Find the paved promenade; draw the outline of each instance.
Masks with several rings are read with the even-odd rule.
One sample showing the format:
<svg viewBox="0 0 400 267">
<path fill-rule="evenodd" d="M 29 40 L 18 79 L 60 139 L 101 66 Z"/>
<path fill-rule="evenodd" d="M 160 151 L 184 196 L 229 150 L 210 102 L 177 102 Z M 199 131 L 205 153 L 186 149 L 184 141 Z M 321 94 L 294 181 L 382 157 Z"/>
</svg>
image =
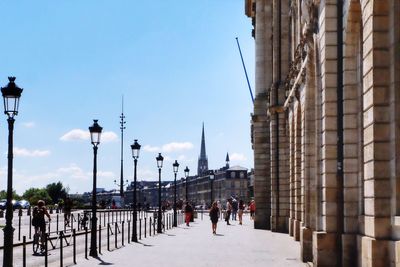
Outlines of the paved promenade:
<svg viewBox="0 0 400 267">
<path fill-rule="evenodd" d="M 103 265 L 126 266 L 142 266 L 151 267 L 155 266 L 178 267 L 182 266 L 189 267 L 218 266 L 241 267 L 250 266 L 254 267 L 269 266 L 283 267 L 306 266 L 299 260 L 300 248 L 298 242 L 294 242 L 292 238 L 285 234 L 273 233 L 266 231 L 253 229 L 252 222 L 246 214 L 243 226 L 235 221 L 229 226 L 221 220 L 218 224 L 217 235 L 213 235 L 211 231 L 211 223 L 207 215 L 203 219 L 199 218 L 188 227 L 182 225 L 177 228 L 172 229 L 163 234 L 143 239 L 142 243 L 128 244 L 122 248 L 111 252 L 105 251 L 98 259 L 80 260 L 76 266 L 86 267 Z"/>
</svg>

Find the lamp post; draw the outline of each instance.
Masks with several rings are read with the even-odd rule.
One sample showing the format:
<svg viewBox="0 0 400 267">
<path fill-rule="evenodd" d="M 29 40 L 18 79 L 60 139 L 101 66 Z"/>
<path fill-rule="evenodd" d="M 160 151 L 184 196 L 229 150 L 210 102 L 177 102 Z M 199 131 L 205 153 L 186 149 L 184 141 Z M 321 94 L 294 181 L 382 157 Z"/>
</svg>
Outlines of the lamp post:
<svg viewBox="0 0 400 267">
<path fill-rule="evenodd" d="M 158 207 L 159 205 L 157 220 L 157 233 L 162 233 L 161 222 L 162 213 L 161 208 L 161 170 L 163 163 L 163 157 L 160 152 L 159 155 L 156 157 L 158 170 L 159 172 L 159 179 L 158 198 Z"/>
<path fill-rule="evenodd" d="M 133 231 L 132 236 L 132 242 L 138 242 L 137 235 L 137 199 L 136 195 L 137 187 L 137 161 L 139 157 L 139 154 L 141 146 L 137 141 L 137 139 L 135 139 L 133 144 L 131 145 L 132 155 L 132 156 L 134 160 L 134 178 L 133 199 L 133 218 L 132 227 Z"/>
<path fill-rule="evenodd" d="M 118 187 L 120 187 L 120 196 L 121 194 L 121 187 L 123 191 L 123 187 L 127 185 L 128 185 L 129 182 L 126 178 L 125 182 L 124 182 L 121 184 L 117 183 L 116 179 L 115 181 L 114 179 L 114 184 Z"/>
<path fill-rule="evenodd" d="M 179 164 L 176 159 L 174 163 L 173 163 L 174 181 L 174 217 L 173 226 L 176 227 L 177 227 L 177 190 L 176 192 L 177 185 L 177 176 L 179 165 Z"/>
<path fill-rule="evenodd" d="M 185 194 L 186 202 L 188 202 L 188 180 L 190 169 L 186 166 L 185 170 L 184 168 L 185 180 L 185 192 L 186 190 Z"/>
<path fill-rule="evenodd" d="M 125 125 L 126 123 L 124 113 L 124 99 L 122 95 L 122 111 L 120 117 L 121 121 L 120 121 L 121 139 L 121 159 L 120 180 L 120 184 L 117 186 L 120 186 L 120 195 L 123 201 L 124 196 L 124 192 L 123 189 L 124 185 L 123 178 L 123 153 L 124 129 L 126 129 Z M 115 182 L 116 184 L 116 181 Z"/>
<path fill-rule="evenodd" d="M 7 121 L 8 123 L 8 163 L 7 190 L 6 213 L 6 225 L 3 230 L 4 230 L 4 241 L 3 262 L 3 266 L 13 266 L 13 233 L 14 229 L 12 226 L 13 213 L 12 194 L 13 189 L 12 185 L 13 179 L 13 132 L 15 119 L 13 118 L 18 114 L 19 100 L 23 89 L 18 87 L 15 83 L 15 77 L 8 77 L 9 81 L 8 86 L 1 88 L 1 90 L 4 102 L 4 112 L 8 117 Z"/>
<path fill-rule="evenodd" d="M 212 205 L 214 200 L 213 197 L 213 185 L 214 179 L 215 177 L 214 172 L 215 171 L 211 170 L 209 175 L 211 184 L 210 192 L 211 194 L 211 199 L 210 204 Z"/>
<path fill-rule="evenodd" d="M 93 179 L 92 202 L 92 215 L 91 238 L 91 244 L 89 256 L 96 257 L 98 256 L 97 249 L 96 244 L 97 246 L 97 214 L 96 216 L 97 208 L 96 192 L 97 172 L 97 150 L 100 143 L 100 139 L 102 130 L 102 127 L 98 124 L 98 120 L 94 120 L 93 125 L 89 127 L 90 134 L 91 138 L 91 142 L 93 146 L 94 157 L 93 170 Z"/>
</svg>

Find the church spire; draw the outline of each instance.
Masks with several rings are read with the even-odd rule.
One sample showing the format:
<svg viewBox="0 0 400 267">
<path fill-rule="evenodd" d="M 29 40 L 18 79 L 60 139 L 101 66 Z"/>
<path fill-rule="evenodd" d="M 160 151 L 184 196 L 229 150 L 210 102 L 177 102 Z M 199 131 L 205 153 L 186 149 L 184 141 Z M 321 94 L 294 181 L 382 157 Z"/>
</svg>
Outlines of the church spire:
<svg viewBox="0 0 400 267">
<path fill-rule="evenodd" d="M 207 173 L 208 169 L 208 161 L 206 153 L 205 140 L 204 126 L 204 122 L 203 121 L 202 131 L 201 144 L 201 148 L 200 155 L 198 161 L 198 176 L 201 176 Z"/>
<path fill-rule="evenodd" d="M 227 151 L 226 160 L 226 168 L 229 168 L 230 167 L 230 163 L 229 154 Z"/>
<path fill-rule="evenodd" d="M 203 121 L 202 131 L 201 146 L 200 158 L 206 158 L 206 154 L 205 141 L 204 126 L 204 122 Z"/>
</svg>

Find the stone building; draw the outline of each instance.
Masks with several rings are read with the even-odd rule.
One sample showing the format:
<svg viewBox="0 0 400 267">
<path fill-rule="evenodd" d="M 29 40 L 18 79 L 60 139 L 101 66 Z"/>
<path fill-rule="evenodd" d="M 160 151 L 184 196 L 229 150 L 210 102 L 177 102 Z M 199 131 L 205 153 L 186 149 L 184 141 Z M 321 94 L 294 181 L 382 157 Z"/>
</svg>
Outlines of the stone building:
<svg viewBox="0 0 400 267">
<path fill-rule="evenodd" d="M 204 125 L 204 123 L 202 129 L 200 155 L 198 160 L 197 175 L 190 176 L 186 178 L 181 178 L 177 183 L 177 199 L 183 201 L 189 200 L 193 204 L 196 206 L 209 206 L 214 200 L 219 200 L 223 203 L 225 203 L 229 197 L 233 197 L 242 199 L 246 202 L 250 200 L 251 195 L 249 191 L 250 184 L 247 169 L 239 166 L 230 167 L 230 163 L 229 154 L 227 153 L 225 160 L 225 166 L 217 170 L 209 170 L 208 165 L 208 158 L 206 152 Z M 173 199 L 173 192 L 174 188 L 172 185 L 169 191 L 170 191 L 170 203 Z M 211 179 L 211 173 L 214 173 L 214 180 Z"/>
<path fill-rule="evenodd" d="M 213 181 L 211 178 L 210 171 L 206 174 L 199 176 L 189 176 L 187 180 L 183 178 L 177 182 L 177 199 L 184 201 L 187 199 L 196 206 L 201 205 L 205 207 L 209 206 L 212 202 L 218 200 L 222 203 L 226 203 L 227 199 L 231 197 L 244 200 L 246 204 L 251 199 L 250 182 L 250 178 L 248 174 L 248 169 L 240 166 L 234 166 L 230 168 L 224 167 L 218 170 L 213 170 L 214 176 Z M 173 200 L 173 186 L 170 187 L 170 200 L 171 204 Z M 186 185 L 188 195 L 186 199 Z"/>
<path fill-rule="evenodd" d="M 245 0 L 245 14 L 252 19 L 255 42 L 256 66 L 254 112 L 252 116 L 252 135 L 254 154 L 254 194 L 257 205 L 257 211 L 254 224 L 256 228 L 288 233 L 301 244 L 301 257 L 304 262 L 312 262 L 314 266 L 400 266 L 400 126 L 399 122 L 400 106 L 400 0 Z"/>
</svg>

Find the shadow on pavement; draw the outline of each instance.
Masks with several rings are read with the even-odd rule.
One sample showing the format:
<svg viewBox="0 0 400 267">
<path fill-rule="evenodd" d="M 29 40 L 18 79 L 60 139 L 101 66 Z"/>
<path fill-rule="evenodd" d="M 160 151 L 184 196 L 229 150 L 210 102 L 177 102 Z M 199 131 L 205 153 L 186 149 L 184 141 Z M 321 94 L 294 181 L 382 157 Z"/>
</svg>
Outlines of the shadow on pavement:
<svg viewBox="0 0 400 267">
<path fill-rule="evenodd" d="M 142 245 L 146 247 L 153 247 L 153 245 L 146 244 L 141 242 L 137 242 L 137 243 Z"/>
<path fill-rule="evenodd" d="M 99 265 L 115 265 L 112 263 L 107 262 L 103 261 L 100 257 L 97 257 L 93 258 L 99 261 L 100 261 Z"/>
<path fill-rule="evenodd" d="M 222 234 L 213 234 L 216 236 L 225 236 Z"/>
</svg>

